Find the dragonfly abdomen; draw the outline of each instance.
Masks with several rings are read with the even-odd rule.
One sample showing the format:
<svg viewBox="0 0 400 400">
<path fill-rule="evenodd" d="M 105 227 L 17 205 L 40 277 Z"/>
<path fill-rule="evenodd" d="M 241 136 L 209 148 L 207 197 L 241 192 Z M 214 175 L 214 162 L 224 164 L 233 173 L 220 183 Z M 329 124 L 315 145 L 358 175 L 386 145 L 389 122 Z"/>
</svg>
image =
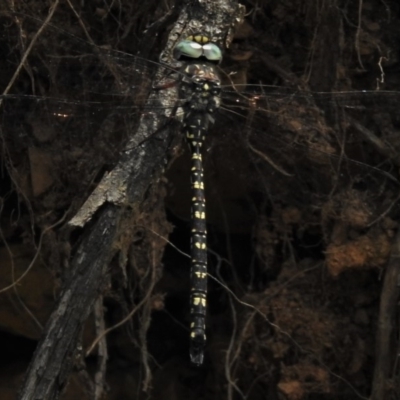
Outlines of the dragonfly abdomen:
<svg viewBox="0 0 400 400">
<path fill-rule="evenodd" d="M 187 79 L 182 81 L 181 93 L 186 99 L 184 106 L 184 133 L 192 154 L 191 173 L 192 198 L 191 215 L 192 222 L 191 235 L 191 285 L 190 308 L 191 317 L 190 332 L 190 338 L 191 342 L 190 353 L 192 363 L 200 366 L 203 362 L 203 353 L 206 341 L 205 331 L 207 284 L 207 245 L 206 212 L 204 189 L 204 181 L 202 157 L 202 147 L 207 134 L 208 127 L 214 120 L 212 115 L 218 109 L 220 102 L 219 96 L 220 90 L 220 81 L 213 65 L 203 64 L 190 64 L 184 69 Z"/>
<path fill-rule="evenodd" d="M 191 359 L 194 364 L 199 365 L 203 363 L 203 351 L 206 340 L 205 330 L 206 308 L 207 282 L 207 241 L 206 218 L 204 188 L 204 182 L 202 160 L 199 143 L 197 141 L 195 145 L 191 144 L 192 154 L 191 182 L 192 190 L 192 202 L 191 217 L 192 221 L 191 236 L 191 285 L 190 308 L 191 317 L 190 332 L 191 345 L 190 352 Z M 190 128 L 186 133 L 189 134 Z"/>
</svg>

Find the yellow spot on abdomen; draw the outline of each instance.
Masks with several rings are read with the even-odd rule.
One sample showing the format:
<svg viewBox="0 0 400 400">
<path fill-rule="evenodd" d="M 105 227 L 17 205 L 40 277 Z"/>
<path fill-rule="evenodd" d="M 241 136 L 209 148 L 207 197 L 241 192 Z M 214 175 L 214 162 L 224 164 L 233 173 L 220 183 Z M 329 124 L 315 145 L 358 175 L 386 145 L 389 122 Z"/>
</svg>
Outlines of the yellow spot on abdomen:
<svg viewBox="0 0 400 400">
<path fill-rule="evenodd" d="M 194 182 L 193 185 L 195 189 L 204 189 L 204 185 L 203 182 Z"/>
<path fill-rule="evenodd" d="M 195 218 L 200 219 L 205 219 L 205 212 L 200 212 L 196 211 L 194 214 Z"/>
<path fill-rule="evenodd" d="M 204 306 L 204 307 L 206 306 L 206 302 L 204 298 L 196 297 L 193 300 L 193 305 L 197 306 L 200 305 Z"/>
</svg>

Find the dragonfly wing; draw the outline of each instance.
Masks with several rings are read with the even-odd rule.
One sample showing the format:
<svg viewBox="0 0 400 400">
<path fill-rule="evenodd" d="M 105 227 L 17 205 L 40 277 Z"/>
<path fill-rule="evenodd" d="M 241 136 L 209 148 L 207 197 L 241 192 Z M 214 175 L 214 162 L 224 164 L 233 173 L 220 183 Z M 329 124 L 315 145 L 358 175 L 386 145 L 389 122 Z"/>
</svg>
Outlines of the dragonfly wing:
<svg viewBox="0 0 400 400">
<path fill-rule="evenodd" d="M 55 191 L 61 193 L 68 187 L 81 187 L 83 197 L 105 172 L 110 171 L 118 162 L 121 152 L 129 142 L 130 147 L 139 145 L 155 132 L 136 132 L 140 118 L 145 114 L 152 116 L 154 121 L 158 115 L 171 114 L 177 101 L 162 93 L 166 100 L 160 103 L 158 93 L 174 91 L 174 87 L 156 92 L 153 88 L 172 76 L 174 70 L 159 63 L 96 45 L 93 40 L 85 34 L 84 30 L 71 33 L 49 24 L 42 30 L 18 75 L 13 76 L 26 49 L 20 47 L 18 40 L 18 28 L 22 29 L 26 37 L 33 37 L 40 29 L 43 22 L 25 15 L 20 15 L 21 27 L 10 23 L 10 35 L 4 36 L 10 52 L 6 69 L 2 74 L 1 92 L 6 91 L 0 98 L 1 133 L 10 154 L 20 152 L 21 140 L 25 142 L 28 156 L 26 161 L 32 170 L 31 183 L 34 196 L 42 194 L 54 185 Z M 46 177 L 44 185 L 39 176 L 44 173 Z M 56 203 L 63 206 L 61 197 Z M 74 198 L 82 198 L 75 193 Z"/>
</svg>

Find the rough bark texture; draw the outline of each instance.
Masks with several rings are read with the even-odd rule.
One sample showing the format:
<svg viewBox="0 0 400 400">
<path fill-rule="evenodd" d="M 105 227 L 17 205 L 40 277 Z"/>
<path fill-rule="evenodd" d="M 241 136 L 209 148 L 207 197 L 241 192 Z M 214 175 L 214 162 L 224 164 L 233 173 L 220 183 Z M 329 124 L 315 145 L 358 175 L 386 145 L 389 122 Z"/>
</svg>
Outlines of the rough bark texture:
<svg viewBox="0 0 400 400">
<path fill-rule="evenodd" d="M 247 15 L 240 28 L 233 28 L 241 13 L 234 3 L 197 2 L 153 1 L 86 2 L 78 1 L 7 1 L 0 3 L 0 92 L 0 143 L 1 147 L 0 222 L 0 400 L 19 399 L 207 399 L 211 398 L 312 400 L 352 399 L 390 400 L 399 398 L 398 275 L 400 82 L 399 78 L 400 8 L 397 1 L 246 1 Z M 201 369 L 189 365 L 188 321 L 189 317 L 190 159 L 180 131 L 175 62 L 170 57 L 177 40 L 196 30 L 203 31 L 225 48 L 221 71 L 225 99 L 205 145 L 204 163 L 207 209 L 209 284 L 205 362 Z"/>
<path fill-rule="evenodd" d="M 128 214 L 142 202 L 146 191 L 154 178 L 154 174 L 166 161 L 169 141 L 166 128 L 160 135 L 159 127 L 166 124 L 166 118 L 161 115 L 158 119 L 145 115 L 140 119 L 138 129 L 133 140 L 129 139 L 116 168 L 100 182 L 95 194 L 90 197 L 79 212 L 82 216 L 76 215 L 69 225 L 73 227 L 85 227 L 85 231 L 70 264 L 71 273 L 63 288 L 55 310 L 49 318 L 28 370 L 18 398 L 23 399 L 58 399 L 69 378 L 79 342 L 79 336 L 96 300 L 101 293 L 106 280 L 110 261 L 120 246 L 115 243 L 125 236 L 123 219 L 129 219 Z M 203 23 L 217 24 L 220 38 L 227 38 L 233 28 L 235 18 L 240 18 L 237 5 L 222 1 L 217 4 L 208 1 L 200 3 L 195 2 L 182 7 L 182 12 L 178 19 L 178 25 L 190 29 L 200 29 Z M 57 1 L 49 11 L 49 21 L 58 5 Z M 16 20 L 25 18 L 24 14 L 15 14 Z M 152 95 L 153 105 L 159 96 Z M 38 32 L 46 28 L 47 20 Z M 9 94 L 6 88 L 4 95 Z M 196 27 L 190 27 L 196 22 Z"/>
</svg>

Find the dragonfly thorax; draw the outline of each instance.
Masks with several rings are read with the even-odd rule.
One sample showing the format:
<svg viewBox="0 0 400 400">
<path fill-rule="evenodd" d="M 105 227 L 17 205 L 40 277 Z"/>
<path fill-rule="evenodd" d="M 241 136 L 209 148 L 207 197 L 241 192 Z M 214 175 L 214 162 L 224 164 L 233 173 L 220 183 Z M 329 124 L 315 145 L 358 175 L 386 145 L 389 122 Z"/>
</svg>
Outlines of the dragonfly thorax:
<svg viewBox="0 0 400 400">
<path fill-rule="evenodd" d="M 188 64 L 183 71 L 184 77 L 181 83 L 180 92 L 182 98 L 185 99 L 185 103 L 184 107 L 187 111 L 194 110 L 201 112 L 213 114 L 218 109 L 220 102 L 221 82 L 214 66 L 207 64 L 196 64 Z"/>
</svg>

